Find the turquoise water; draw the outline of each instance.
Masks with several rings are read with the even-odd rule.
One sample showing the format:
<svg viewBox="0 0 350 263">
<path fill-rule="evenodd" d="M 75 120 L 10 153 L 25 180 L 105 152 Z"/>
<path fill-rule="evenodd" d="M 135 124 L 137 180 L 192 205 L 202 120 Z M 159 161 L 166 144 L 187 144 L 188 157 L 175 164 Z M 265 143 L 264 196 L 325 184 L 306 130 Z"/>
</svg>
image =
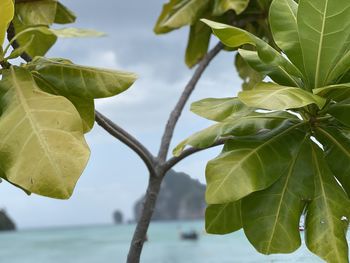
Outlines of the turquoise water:
<svg viewBox="0 0 350 263">
<path fill-rule="evenodd" d="M 14 233 L 0 233 L 0 262 L 13 263 L 118 263 L 125 262 L 129 243 L 134 225 L 124 225 L 120 226 L 105 226 L 70 228 L 38 230 L 27 230 Z M 233 234 L 224 236 L 215 236 L 204 234 L 203 229 L 203 222 L 173 222 L 169 223 L 153 223 L 148 234 L 149 241 L 145 246 L 141 262 L 146 263 L 236 263 L 289 262 L 311 262 L 323 262 L 308 252 L 304 245 L 292 255 L 282 255 L 264 256 L 256 253 L 244 236 L 243 232 L 237 232 Z M 194 229 L 201 233 L 200 239 L 196 241 L 179 241 L 179 229 L 184 231 Z"/>
</svg>

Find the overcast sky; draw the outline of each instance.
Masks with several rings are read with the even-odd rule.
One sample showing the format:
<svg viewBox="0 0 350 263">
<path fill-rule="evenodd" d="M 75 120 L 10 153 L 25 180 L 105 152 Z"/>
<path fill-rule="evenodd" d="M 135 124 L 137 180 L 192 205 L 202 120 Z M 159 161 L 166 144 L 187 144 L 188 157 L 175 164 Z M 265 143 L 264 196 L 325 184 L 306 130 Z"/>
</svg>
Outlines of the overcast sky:
<svg viewBox="0 0 350 263">
<path fill-rule="evenodd" d="M 105 32 L 108 36 L 97 39 L 86 39 L 60 40 L 47 56 L 52 57 L 62 57 L 67 58 L 78 64 L 133 71 L 139 75 L 138 81 L 126 92 L 114 98 L 96 101 L 97 109 L 135 136 L 153 152 L 157 152 L 166 120 L 178 97 L 193 72 L 185 66 L 183 58 L 188 34 L 188 27 L 162 36 L 156 36 L 152 30 L 164 2 L 160 0 L 145 1 L 139 0 L 106 0 L 98 2 L 94 0 L 66 0 L 62 2 L 75 11 L 78 16 L 76 27 L 89 28 Z M 4 207 L 20 228 L 44 227 L 72 225 L 103 224 L 112 222 L 112 214 L 114 210 L 121 209 L 127 218 L 132 218 L 132 207 L 135 201 L 142 196 L 145 191 L 148 177 L 146 168 L 136 155 L 125 146 L 105 133 L 98 125 L 86 136 L 92 152 L 89 164 L 78 183 L 72 198 L 67 201 L 55 200 L 34 195 L 28 197 L 21 191 L 6 183 L 0 184 L 0 207 Z M 191 98 L 191 102 L 204 98 L 235 96 L 240 87 L 240 81 L 233 67 L 233 53 L 222 52 L 211 64 Z M 184 172 L 205 183 L 204 171 L 206 162 L 217 154 L 220 149 L 215 149 L 191 157 L 176 166 L 175 170 Z M 189 103 L 176 129 L 172 147 L 189 135 L 211 124 L 189 112 Z M 217 39 L 212 39 L 212 46 L 216 43 Z"/>
</svg>

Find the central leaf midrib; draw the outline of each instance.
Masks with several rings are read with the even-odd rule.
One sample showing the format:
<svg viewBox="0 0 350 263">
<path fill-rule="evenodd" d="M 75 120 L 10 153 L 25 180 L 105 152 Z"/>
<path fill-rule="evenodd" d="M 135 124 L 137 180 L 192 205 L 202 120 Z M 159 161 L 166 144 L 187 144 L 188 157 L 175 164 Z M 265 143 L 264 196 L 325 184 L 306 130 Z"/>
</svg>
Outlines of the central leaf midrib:
<svg viewBox="0 0 350 263">
<path fill-rule="evenodd" d="M 323 47 L 325 25 L 326 17 L 328 6 L 328 0 L 326 0 L 325 3 L 324 11 L 323 15 L 322 26 L 320 36 L 318 53 L 316 66 L 315 83 L 315 87 L 316 89 L 319 85 L 319 79 L 321 55 Z"/>
</svg>

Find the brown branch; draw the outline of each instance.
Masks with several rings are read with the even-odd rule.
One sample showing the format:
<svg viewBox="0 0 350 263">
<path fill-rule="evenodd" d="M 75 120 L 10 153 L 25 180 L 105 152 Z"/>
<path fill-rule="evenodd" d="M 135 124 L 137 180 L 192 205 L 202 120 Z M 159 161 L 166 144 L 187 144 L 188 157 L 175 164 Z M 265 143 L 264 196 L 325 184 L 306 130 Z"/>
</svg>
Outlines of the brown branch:
<svg viewBox="0 0 350 263">
<path fill-rule="evenodd" d="M 95 119 L 98 124 L 106 131 L 111 135 L 119 140 L 125 144 L 135 152 L 143 161 L 148 169 L 150 173 L 155 174 L 155 169 L 156 163 L 155 159 L 145 146 L 144 146 L 135 138 L 127 132 L 112 121 L 97 111 L 95 111 Z"/>
<path fill-rule="evenodd" d="M 231 139 L 231 137 L 228 137 L 217 140 L 215 143 L 208 147 L 203 148 L 199 148 L 193 147 L 187 149 L 182 152 L 179 156 L 173 157 L 164 163 L 163 168 L 165 171 L 169 171 L 171 168 L 184 159 L 193 154 L 212 148 L 222 145 L 229 139 Z"/>
<path fill-rule="evenodd" d="M 196 69 L 194 74 L 186 86 L 184 90 L 175 107 L 171 113 L 164 131 L 158 155 L 159 162 L 165 162 L 169 150 L 171 139 L 172 139 L 175 127 L 180 117 L 185 105 L 196 86 L 203 73 L 209 64 L 213 59 L 224 47 L 220 41 L 212 50 L 210 50 L 207 54 L 201 61 Z"/>
</svg>

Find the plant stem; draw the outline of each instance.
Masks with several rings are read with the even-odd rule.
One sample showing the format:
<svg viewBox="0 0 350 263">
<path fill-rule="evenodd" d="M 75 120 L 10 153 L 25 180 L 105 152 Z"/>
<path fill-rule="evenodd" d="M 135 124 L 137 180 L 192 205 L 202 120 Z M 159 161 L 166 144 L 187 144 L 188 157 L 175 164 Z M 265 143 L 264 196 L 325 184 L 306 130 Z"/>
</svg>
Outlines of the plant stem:
<svg viewBox="0 0 350 263">
<path fill-rule="evenodd" d="M 97 124 L 101 126 L 101 127 L 111 135 L 122 142 L 126 145 L 130 147 L 143 161 L 151 174 L 155 174 L 155 160 L 153 156 L 144 145 L 143 145 L 135 138 L 123 129 L 102 114 L 95 110 L 95 117 Z"/>
<path fill-rule="evenodd" d="M 142 210 L 141 216 L 138 220 L 136 228 L 133 237 L 130 247 L 127 259 L 127 263 L 136 263 L 140 262 L 140 258 L 144 242 L 146 241 L 148 228 L 156 205 L 157 198 L 159 193 L 162 180 L 164 176 L 161 174 L 150 174 L 149 182 Z"/>
<path fill-rule="evenodd" d="M 196 86 L 203 73 L 209 64 L 212 60 L 224 47 L 220 41 L 212 50 L 210 50 L 207 54 L 201 61 L 196 69 L 194 74 L 186 86 L 177 103 L 170 115 L 164 131 L 158 155 L 158 159 L 162 162 L 166 160 L 169 150 L 171 140 L 177 123 L 181 115 L 185 105 Z"/>
</svg>

